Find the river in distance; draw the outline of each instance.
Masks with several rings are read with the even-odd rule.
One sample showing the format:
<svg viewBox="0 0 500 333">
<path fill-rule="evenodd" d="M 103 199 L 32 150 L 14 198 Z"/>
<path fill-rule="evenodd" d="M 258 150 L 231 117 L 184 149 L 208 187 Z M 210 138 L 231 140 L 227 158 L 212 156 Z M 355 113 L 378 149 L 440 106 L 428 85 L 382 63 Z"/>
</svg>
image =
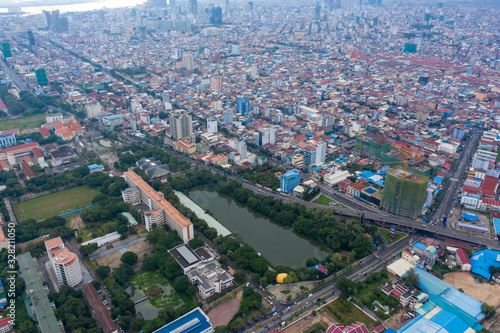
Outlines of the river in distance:
<svg viewBox="0 0 500 333">
<path fill-rule="evenodd" d="M 271 219 L 247 206 L 237 202 L 230 196 L 218 193 L 214 189 L 207 187 L 198 187 L 193 189 L 189 193 L 189 197 L 202 208 L 213 213 L 214 218 L 231 231 L 240 235 L 242 239 L 273 263 L 291 267 L 305 266 L 305 260 L 309 257 L 315 257 L 320 259 L 329 254 L 317 244 L 294 233 L 292 229 L 288 229 L 275 224 Z"/>
<path fill-rule="evenodd" d="M 41 14 L 44 10 L 48 11 L 59 10 L 61 13 L 72 12 L 90 11 L 99 10 L 105 8 L 109 8 L 132 7 L 142 4 L 146 2 L 146 0 L 103 0 L 99 1 L 90 1 L 86 2 L 82 1 L 81 3 L 64 4 L 64 2 L 60 2 L 63 4 L 57 4 L 57 0 L 55 5 L 29 6 L 22 6 L 21 8 L 24 15 Z M 0 12 L 6 12 L 9 10 L 6 8 L 0 8 Z M 13 3 L 12 6 L 16 6 Z"/>
</svg>

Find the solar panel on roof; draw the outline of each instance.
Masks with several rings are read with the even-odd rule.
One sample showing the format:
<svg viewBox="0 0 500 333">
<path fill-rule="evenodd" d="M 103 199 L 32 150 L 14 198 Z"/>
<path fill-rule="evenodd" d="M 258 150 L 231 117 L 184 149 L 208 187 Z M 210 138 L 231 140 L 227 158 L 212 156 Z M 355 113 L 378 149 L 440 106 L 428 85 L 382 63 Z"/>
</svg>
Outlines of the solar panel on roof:
<svg viewBox="0 0 500 333">
<path fill-rule="evenodd" d="M 194 254 L 185 246 L 180 246 L 182 247 L 177 248 L 178 253 L 190 264 L 191 264 L 197 261 L 198 260 Z"/>
</svg>

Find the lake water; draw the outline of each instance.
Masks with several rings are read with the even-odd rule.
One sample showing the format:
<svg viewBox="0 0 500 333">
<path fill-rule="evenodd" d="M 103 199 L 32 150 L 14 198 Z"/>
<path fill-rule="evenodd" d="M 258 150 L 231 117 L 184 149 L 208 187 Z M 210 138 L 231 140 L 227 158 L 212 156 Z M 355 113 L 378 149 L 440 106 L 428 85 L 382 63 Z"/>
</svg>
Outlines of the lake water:
<svg viewBox="0 0 500 333">
<path fill-rule="evenodd" d="M 252 209 L 235 201 L 232 197 L 221 194 L 210 188 L 206 187 L 192 189 L 189 193 L 189 197 L 201 207 L 210 210 L 218 221 L 232 232 L 238 234 L 249 244 L 274 264 L 279 264 L 292 267 L 305 266 L 305 260 L 309 257 L 323 258 L 329 253 L 316 244 L 296 234 L 290 229 L 285 228 L 273 223 L 271 219 L 264 215 L 259 213 Z"/>
</svg>

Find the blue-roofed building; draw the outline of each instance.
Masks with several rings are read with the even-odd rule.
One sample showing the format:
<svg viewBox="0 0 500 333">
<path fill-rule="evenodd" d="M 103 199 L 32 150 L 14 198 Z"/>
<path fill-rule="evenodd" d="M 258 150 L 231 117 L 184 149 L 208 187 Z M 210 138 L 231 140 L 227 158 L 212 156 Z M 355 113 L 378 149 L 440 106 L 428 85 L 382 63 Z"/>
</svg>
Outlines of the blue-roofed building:
<svg viewBox="0 0 500 333">
<path fill-rule="evenodd" d="M 494 231 L 496 236 L 500 236 L 500 218 L 494 217 L 493 216 Z"/>
<path fill-rule="evenodd" d="M 294 188 L 298 185 L 300 185 L 300 173 L 298 170 L 294 169 L 287 172 L 282 176 L 280 184 L 280 187 L 283 192 L 288 194 L 292 193 Z"/>
<path fill-rule="evenodd" d="M 14 134 L 5 134 L 0 136 L 0 147 L 4 148 L 6 147 L 10 147 L 16 145 L 16 139 Z"/>
<path fill-rule="evenodd" d="M 396 331 L 391 328 L 387 329 L 384 333 L 398 333 Z"/>
<path fill-rule="evenodd" d="M 436 306 L 456 316 L 467 325 L 475 330 L 481 330 L 482 327 L 479 323 L 486 315 L 481 311 L 482 303 L 468 295 L 461 292 L 445 282 L 418 267 L 413 270 L 419 277 L 419 288 L 429 294 L 429 300 Z"/>
<path fill-rule="evenodd" d="M 90 172 L 91 173 L 96 172 L 100 172 L 104 171 L 105 168 L 104 167 L 102 164 L 95 164 L 87 166 Z"/>
<path fill-rule="evenodd" d="M 180 333 L 213 333 L 214 331 L 211 324 L 210 325 L 209 319 L 203 311 L 198 307 L 183 316 L 153 332 L 156 333 L 173 333 L 171 332 Z"/>
<path fill-rule="evenodd" d="M 473 221 L 477 221 L 478 219 L 477 215 L 473 213 L 468 212 L 464 212 L 462 215 L 463 218 L 467 220 Z"/>
<path fill-rule="evenodd" d="M 472 274 L 480 276 L 488 280 L 491 278 L 491 274 L 489 272 L 489 268 L 492 266 L 497 268 L 500 267 L 500 252 L 486 249 L 474 253 L 470 259 L 471 265 L 471 270 Z"/>
</svg>

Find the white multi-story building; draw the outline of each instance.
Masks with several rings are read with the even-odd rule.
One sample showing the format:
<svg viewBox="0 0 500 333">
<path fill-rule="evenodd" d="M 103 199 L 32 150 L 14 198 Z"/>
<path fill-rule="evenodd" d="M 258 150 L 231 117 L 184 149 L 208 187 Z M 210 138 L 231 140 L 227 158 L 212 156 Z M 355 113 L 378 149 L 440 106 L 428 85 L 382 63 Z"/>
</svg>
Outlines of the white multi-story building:
<svg viewBox="0 0 500 333">
<path fill-rule="evenodd" d="M 211 117 L 207 119 L 207 133 L 214 133 L 218 132 L 218 127 L 217 120 L 215 117 Z"/>
<path fill-rule="evenodd" d="M 134 171 L 128 171 L 124 173 L 126 182 L 130 187 L 122 192 L 122 196 L 124 201 L 132 205 L 136 205 L 142 203 L 146 204 L 150 211 L 145 214 L 145 225 L 147 230 L 150 231 L 154 228 L 154 225 L 159 226 L 166 224 L 173 230 L 175 230 L 183 241 L 185 243 L 194 238 L 194 231 L 192 223 L 170 203 L 165 199 L 163 193 L 155 190 L 139 176 Z"/>
<path fill-rule="evenodd" d="M 460 203 L 464 205 L 466 207 L 471 209 L 475 209 L 479 208 L 480 203 L 480 196 L 478 195 L 462 195 Z"/>
<path fill-rule="evenodd" d="M 60 236 L 46 241 L 45 244 L 50 263 L 60 285 L 67 285 L 73 287 L 77 286 L 82 280 L 82 273 L 78 257 L 75 253 L 70 252 L 65 246 Z"/>
<path fill-rule="evenodd" d="M 85 106 L 87 118 L 96 118 L 98 114 L 100 114 L 102 111 L 102 107 L 99 102 L 94 104 L 88 104 Z"/>
</svg>

